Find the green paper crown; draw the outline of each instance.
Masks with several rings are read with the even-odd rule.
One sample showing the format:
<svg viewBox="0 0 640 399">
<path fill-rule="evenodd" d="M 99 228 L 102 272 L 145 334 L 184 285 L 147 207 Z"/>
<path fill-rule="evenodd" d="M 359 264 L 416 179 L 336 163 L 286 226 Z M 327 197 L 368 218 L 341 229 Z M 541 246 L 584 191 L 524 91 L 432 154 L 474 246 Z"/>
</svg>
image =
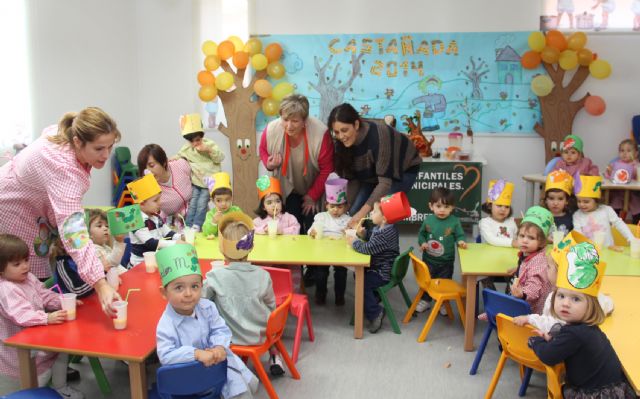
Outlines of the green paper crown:
<svg viewBox="0 0 640 399">
<path fill-rule="evenodd" d="M 107 211 L 107 219 L 110 231 L 112 235 L 121 235 L 144 227 L 144 222 L 139 204 L 135 204 L 121 208 L 118 208 Z"/>
<path fill-rule="evenodd" d="M 554 225 L 554 219 L 552 213 L 548 210 L 540 206 L 533 206 L 527 210 L 526 214 L 522 220 L 522 223 L 529 222 L 534 224 L 541 228 L 545 236 L 547 236 L 552 225 Z"/>
<path fill-rule="evenodd" d="M 195 247 L 189 244 L 178 244 L 161 249 L 156 254 L 156 258 L 163 286 L 165 286 L 169 283 L 177 278 L 188 275 L 196 274 L 201 275 L 201 272 Z"/>
</svg>

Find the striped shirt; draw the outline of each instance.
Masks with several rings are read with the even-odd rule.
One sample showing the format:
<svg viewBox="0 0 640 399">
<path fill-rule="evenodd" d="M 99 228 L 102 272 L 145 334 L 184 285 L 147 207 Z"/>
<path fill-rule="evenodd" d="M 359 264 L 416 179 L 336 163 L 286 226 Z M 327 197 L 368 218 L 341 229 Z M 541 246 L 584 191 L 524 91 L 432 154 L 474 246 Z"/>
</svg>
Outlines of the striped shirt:
<svg viewBox="0 0 640 399">
<path fill-rule="evenodd" d="M 174 245 L 180 237 L 180 235 L 171 230 L 167 224 L 163 224 L 162 220 L 157 216 L 150 216 L 143 212 L 141 212 L 144 221 L 145 227 L 129 233 L 131 245 L 131 257 L 129 263 L 128 268 L 135 266 L 144 260 L 143 256 L 144 252 L 152 252 L 168 246 Z M 162 238 L 168 238 L 171 240 L 166 240 Z"/>
<path fill-rule="evenodd" d="M 83 281 L 80 277 L 77 270 L 77 266 L 71 257 L 67 256 L 58 256 L 56 259 L 54 277 L 55 282 L 64 293 L 75 293 L 80 298 L 85 297 L 94 292 L 93 287 Z"/>
<path fill-rule="evenodd" d="M 395 225 L 389 224 L 381 228 L 377 226 L 367 232 L 367 241 L 356 239 L 353 243 L 353 249 L 360 253 L 371 255 L 370 268 L 366 271 L 378 273 L 384 281 L 389 281 L 392 266 L 395 259 L 399 254 L 399 233 Z"/>
</svg>

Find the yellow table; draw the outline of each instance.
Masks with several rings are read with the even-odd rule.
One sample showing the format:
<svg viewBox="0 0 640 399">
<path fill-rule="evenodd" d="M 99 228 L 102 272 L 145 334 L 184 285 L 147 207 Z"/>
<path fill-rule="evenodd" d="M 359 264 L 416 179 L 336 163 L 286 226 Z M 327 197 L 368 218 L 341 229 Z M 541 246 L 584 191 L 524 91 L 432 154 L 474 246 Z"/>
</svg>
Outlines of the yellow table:
<svg viewBox="0 0 640 399">
<path fill-rule="evenodd" d="M 265 235 L 256 235 L 254 248 L 247 259 L 253 263 L 264 265 L 272 265 L 277 264 L 290 265 L 327 266 L 331 265 L 350 266 L 354 267 L 356 276 L 355 291 L 355 305 L 354 338 L 362 338 L 363 324 L 364 272 L 364 268 L 369 266 L 370 256 L 361 254 L 348 247 L 344 239 L 336 240 L 327 239 L 317 240 L 305 235 L 279 235 L 273 239 Z M 208 241 L 200 232 L 196 237 L 195 245 L 199 259 L 223 259 L 219 249 L 219 244 L 217 238 Z"/>
<path fill-rule="evenodd" d="M 640 308 L 638 304 L 640 297 L 638 293 L 640 285 L 640 277 L 631 277 L 611 276 L 607 275 L 603 280 L 601 292 L 611 296 L 614 302 L 614 311 L 600 327 L 609 339 L 621 362 L 625 373 L 636 394 L 640 396 L 640 341 L 636 335 L 640 327 Z"/>
<path fill-rule="evenodd" d="M 475 327 L 476 285 L 478 277 L 489 276 L 507 276 L 507 270 L 517 267 L 517 256 L 518 250 L 514 248 L 499 247 L 483 244 L 471 243 L 466 250 L 460 248 L 458 252 L 463 280 L 467 290 L 466 303 L 465 338 L 464 351 L 473 351 L 474 347 L 473 339 Z M 602 260 L 608 263 L 605 275 L 610 276 L 640 276 L 640 260 L 629 258 L 629 249 L 628 246 L 622 254 L 608 249 L 601 251 Z"/>
</svg>

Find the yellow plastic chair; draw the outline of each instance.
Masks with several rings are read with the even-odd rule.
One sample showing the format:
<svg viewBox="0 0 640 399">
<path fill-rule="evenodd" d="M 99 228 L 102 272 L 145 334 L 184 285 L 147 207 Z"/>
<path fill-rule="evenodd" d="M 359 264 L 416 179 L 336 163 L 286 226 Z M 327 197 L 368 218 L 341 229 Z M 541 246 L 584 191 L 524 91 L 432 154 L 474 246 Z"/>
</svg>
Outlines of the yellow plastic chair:
<svg viewBox="0 0 640 399">
<path fill-rule="evenodd" d="M 612 227 L 612 234 L 615 246 L 629 246 L 629 243 L 615 227 Z M 638 225 L 628 224 L 627 225 L 631 232 L 635 237 L 640 237 L 640 233 L 638 230 Z"/>
<path fill-rule="evenodd" d="M 541 362 L 532 349 L 528 347 L 528 341 L 529 337 L 534 336 L 533 327 L 528 325 L 524 326 L 518 326 L 512 322 L 512 318 L 501 313 L 496 316 L 497 331 L 498 337 L 502 347 L 502 353 L 500 357 L 490 384 L 484 399 L 491 399 L 499 380 L 507 358 L 511 359 L 520 364 L 520 371 L 521 379 L 523 376 L 523 369 L 526 367 L 546 373 L 548 397 L 553 399 L 562 398 L 561 376 L 564 374 L 564 364 L 561 363 L 552 367 L 548 366 Z"/>
<path fill-rule="evenodd" d="M 421 299 L 424 292 L 428 293 L 436 302 L 421 333 L 418 338 L 417 342 L 424 342 L 432 325 L 435 320 L 442 305 L 446 307 L 447 315 L 451 321 L 455 318 L 449 301 L 455 301 L 457 305 L 461 321 L 464 329 L 465 310 L 462 299 L 466 296 L 466 289 L 461 285 L 450 279 L 432 279 L 428 268 L 425 263 L 410 252 L 409 255 L 412 261 L 415 278 L 420 289 L 418 293 L 415 297 L 402 322 L 406 324 L 410 321 L 418 303 Z"/>
</svg>

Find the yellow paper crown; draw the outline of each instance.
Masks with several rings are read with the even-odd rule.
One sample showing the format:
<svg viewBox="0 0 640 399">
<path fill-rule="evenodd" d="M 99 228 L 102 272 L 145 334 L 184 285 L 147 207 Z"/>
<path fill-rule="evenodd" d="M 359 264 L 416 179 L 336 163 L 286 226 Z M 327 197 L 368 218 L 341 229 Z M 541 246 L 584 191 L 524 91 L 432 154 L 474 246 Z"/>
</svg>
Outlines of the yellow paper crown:
<svg viewBox="0 0 640 399">
<path fill-rule="evenodd" d="M 558 265 L 558 269 L 556 286 L 596 297 L 598 295 L 606 267 L 606 263 L 601 261 L 599 250 L 596 245 L 585 237 L 574 232 L 572 232 L 558 244 L 558 248 L 553 249 L 552 256 Z"/>
<path fill-rule="evenodd" d="M 227 188 L 230 190 L 232 190 L 229 173 L 224 172 L 219 172 L 214 174 L 210 177 L 205 178 L 205 182 L 208 187 L 210 195 L 217 189 L 222 188 Z"/>
<path fill-rule="evenodd" d="M 132 197 L 136 203 L 140 203 L 160 193 L 161 189 L 154 176 L 149 173 L 141 178 L 132 182 L 127 184 L 127 188 L 128 188 Z"/>
<path fill-rule="evenodd" d="M 601 198 L 602 190 L 601 192 L 602 177 L 598 176 L 590 176 L 580 175 L 578 180 L 574 181 L 574 192 L 577 197 L 582 197 L 593 198 L 597 199 Z"/>
<path fill-rule="evenodd" d="M 514 184 L 501 179 L 494 180 L 489 181 L 488 196 L 487 202 L 499 205 L 507 206 L 511 206 L 513 192 L 514 190 Z"/>
<path fill-rule="evenodd" d="M 548 174 L 546 180 L 545 187 L 545 191 L 552 189 L 558 189 L 564 191 L 567 195 L 571 195 L 573 190 L 573 178 L 570 174 L 563 170 L 557 170 Z"/>
<path fill-rule="evenodd" d="M 223 215 L 218 224 L 220 234 L 218 236 L 220 252 L 226 257 L 230 259 L 241 259 L 248 255 L 253 248 L 254 232 L 254 227 L 252 219 L 247 215 L 242 212 L 233 211 Z M 238 240 L 224 239 L 224 231 L 228 225 L 233 222 L 238 222 L 243 224 L 250 230 L 249 233 Z"/>
<path fill-rule="evenodd" d="M 186 114 L 180 116 L 180 126 L 182 135 L 185 136 L 185 135 L 197 132 L 203 132 L 204 130 L 200 114 L 195 113 L 193 114 Z"/>
</svg>

